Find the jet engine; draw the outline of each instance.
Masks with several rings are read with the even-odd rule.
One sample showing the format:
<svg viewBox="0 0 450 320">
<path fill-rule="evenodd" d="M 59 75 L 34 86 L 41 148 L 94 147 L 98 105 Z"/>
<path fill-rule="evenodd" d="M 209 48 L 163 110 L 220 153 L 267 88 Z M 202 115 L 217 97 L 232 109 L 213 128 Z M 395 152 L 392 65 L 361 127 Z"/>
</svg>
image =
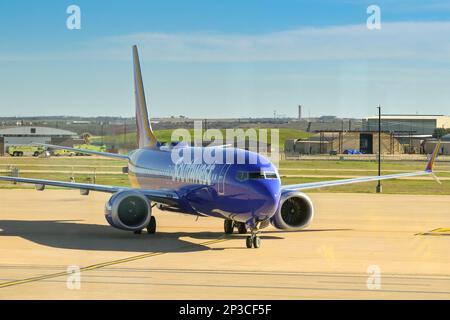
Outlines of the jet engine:
<svg viewBox="0 0 450 320">
<path fill-rule="evenodd" d="M 307 227 L 312 220 L 314 215 L 314 208 L 311 199 L 303 193 L 296 191 L 288 191 L 281 194 L 280 203 L 275 214 L 270 221 L 273 226 L 279 229 L 297 230 Z"/>
<path fill-rule="evenodd" d="M 141 230 L 147 227 L 151 218 L 151 206 L 149 200 L 141 193 L 136 191 L 129 190 L 125 191 L 121 191 L 113 195 L 105 205 L 105 217 L 109 224 L 114 227 L 123 230 L 134 231 Z"/>
</svg>

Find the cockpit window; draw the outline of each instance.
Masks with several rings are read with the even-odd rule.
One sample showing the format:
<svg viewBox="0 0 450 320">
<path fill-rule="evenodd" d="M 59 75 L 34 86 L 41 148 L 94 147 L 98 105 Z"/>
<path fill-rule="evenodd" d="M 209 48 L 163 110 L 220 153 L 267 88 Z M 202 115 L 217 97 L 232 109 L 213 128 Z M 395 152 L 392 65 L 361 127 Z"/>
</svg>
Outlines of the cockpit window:
<svg viewBox="0 0 450 320">
<path fill-rule="evenodd" d="M 264 172 L 265 174 L 266 179 L 277 179 L 278 177 L 276 173 L 277 172 Z"/>
<path fill-rule="evenodd" d="M 248 172 L 248 175 L 249 179 L 264 179 L 265 177 L 263 172 Z"/>
<path fill-rule="evenodd" d="M 242 171 L 238 171 L 236 176 L 237 180 L 242 181 L 244 181 L 250 179 L 277 179 L 278 177 L 276 173 L 275 172 L 265 171 L 254 172 Z"/>
</svg>

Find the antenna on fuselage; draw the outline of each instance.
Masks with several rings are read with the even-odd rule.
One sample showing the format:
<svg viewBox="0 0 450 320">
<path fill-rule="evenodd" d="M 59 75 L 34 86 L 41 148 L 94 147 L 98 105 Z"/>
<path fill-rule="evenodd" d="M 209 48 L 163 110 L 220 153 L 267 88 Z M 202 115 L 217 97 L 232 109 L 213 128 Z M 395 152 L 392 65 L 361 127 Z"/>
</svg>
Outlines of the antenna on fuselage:
<svg viewBox="0 0 450 320">
<path fill-rule="evenodd" d="M 141 71 L 139 59 L 138 50 L 136 44 L 133 47 L 133 58 L 134 80 L 136 111 L 137 139 L 138 148 L 149 148 L 157 146 L 158 142 L 152 130 L 149 119 L 148 114 Z"/>
</svg>

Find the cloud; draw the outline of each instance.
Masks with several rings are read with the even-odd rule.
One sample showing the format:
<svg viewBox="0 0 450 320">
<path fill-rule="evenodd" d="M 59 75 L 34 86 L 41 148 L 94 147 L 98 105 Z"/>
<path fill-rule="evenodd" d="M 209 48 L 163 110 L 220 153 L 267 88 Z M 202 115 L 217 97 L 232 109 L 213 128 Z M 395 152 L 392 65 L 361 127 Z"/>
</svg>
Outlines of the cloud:
<svg viewBox="0 0 450 320">
<path fill-rule="evenodd" d="M 0 54 L 0 61 L 61 61 L 88 60 L 129 61 L 131 46 L 136 43 L 140 49 L 141 59 L 149 61 L 215 62 L 251 62 L 272 61 L 276 62 L 309 61 L 345 61 L 358 60 L 444 62 L 450 62 L 450 22 L 415 22 L 382 22 L 382 30 L 368 30 L 365 24 L 321 27 L 305 27 L 277 32 L 257 34 L 230 34 L 214 32 L 174 33 L 148 32 L 108 37 L 76 43 L 71 43 L 70 47 L 32 50 L 14 52 L 3 50 Z"/>
<path fill-rule="evenodd" d="M 356 25 L 336 26 L 317 28 L 307 27 L 272 33 L 247 35 L 214 33 L 140 33 L 107 38 L 97 42 L 101 47 L 105 56 L 111 59 L 128 59 L 131 44 L 136 44 L 140 47 L 143 60 L 207 62 L 271 61 L 345 60 L 360 59 L 406 59 L 436 61 L 449 61 L 450 53 L 450 22 L 389 22 L 382 24 L 382 30 L 368 30 L 365 25 Z"/>
</svg>

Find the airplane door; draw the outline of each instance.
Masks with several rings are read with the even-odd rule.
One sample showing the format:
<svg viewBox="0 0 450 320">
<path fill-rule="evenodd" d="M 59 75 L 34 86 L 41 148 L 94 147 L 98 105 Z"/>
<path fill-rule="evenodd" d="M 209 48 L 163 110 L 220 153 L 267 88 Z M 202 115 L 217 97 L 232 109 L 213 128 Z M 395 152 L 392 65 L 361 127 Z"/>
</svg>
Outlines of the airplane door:
<svg viewBox="0 0 450 320">
<path fill-rule="evenodd" d="M 226 175 L 230 167 L 230 165 L 224 165 L 221 169 L 221 171 L 220 171 L 217 183 L 217 191 L 219 195 L 223 195 L 225 193 Z"/>
</svg>

